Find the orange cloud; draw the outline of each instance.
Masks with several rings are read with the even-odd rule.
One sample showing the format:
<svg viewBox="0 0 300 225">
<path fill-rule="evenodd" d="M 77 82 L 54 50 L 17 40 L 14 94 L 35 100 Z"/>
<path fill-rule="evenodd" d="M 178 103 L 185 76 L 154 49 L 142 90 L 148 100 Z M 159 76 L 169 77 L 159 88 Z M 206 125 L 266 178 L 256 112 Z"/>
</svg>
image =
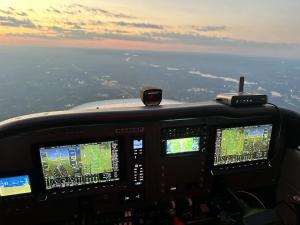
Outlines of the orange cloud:
<svg viewBox="0 0 300 225">
<path fill-rule="evenodd" d="M 193 52 L 220 53 L 239 53 L 247 50 L 247 54 L 251 54 L 255 55 L 257 52 L 257 50 L 249 51 L 249 49 L 237 48 L 228 47 L 224 46 L 214 46 L 196 45 L 177 43 L 157 43 L 138 41 L 114 40 L 113 39 L 93 40 L 86 40 L 64 39 L 52 39 L 48 40 L 40 38 L 26 37 L 15 37 L 1 36 L 0 41 L 1 45 L 8 46 L 30 46 L 53 47 L 64 47 L 87 48 L 99 48 L 122 49 L 126 49 L 145 50 L 154 51 Z"/>
<path fill-rule="evenodd" d="M 192 51 L 196 51 L 208 49 L 204 47 L 193 45 L 189 45 L 177 43 L 155 43 L 139 41 L 116 40 L 112 39 L 94 40 L 87 40 L 65 39 L 51 39 L 49 40 L 41 38 L 28 37 L 6 36 L 0 36 L 1 45 L 8 46 L 31 46 L 54 47 L 64 47 L 99 48 L 104 48 L 127 49 L 145 50 L 172 51 L 185 51 L 183 50 Z"/>
</svg>

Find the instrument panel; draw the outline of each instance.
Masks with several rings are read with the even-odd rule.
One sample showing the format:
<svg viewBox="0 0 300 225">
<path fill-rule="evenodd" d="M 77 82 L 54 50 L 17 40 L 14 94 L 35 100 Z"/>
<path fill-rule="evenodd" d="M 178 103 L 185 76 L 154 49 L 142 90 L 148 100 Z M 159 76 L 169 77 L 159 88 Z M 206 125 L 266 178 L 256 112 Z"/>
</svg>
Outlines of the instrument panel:
<svg viewBox="0 0 300 225">
<path fill-rule="evenodd" d="M 200 106 L 185 115 L 168 115 L 153 119 L 150 114 L 142 119 L 135 119 L 113 122 L 115 117 L 102 121 L 72 125 L 68 124 L 59 126 L 50 124 L 46 127 L 40 126 L 33 129 L 3 136 L 0 140 L 0 207 L 6 215 L 15 214 L 14 203 L 27 202 L 20 211 L 40 210 L 41 214 L 37 222 L 49 219 L 42 211 L 54 202 L 65 201 L 69 199 L 70 209 L 60 217 L 70 216 L 79 211 L 78 199 L 86 199 L 96 213 L 113 212 L 118 209 L 155 206 L 178 199 L 191 198 L 206 199 L 212 194 L 215 181 L 219 179 L 239 179 L 239 182 L 229 184 L 235 186 L 249 185 L 248 179 L 254 171 L 262 170 L 261 185 L 269 185 L 273 183 L 271 175 L 276 167 L 275 153 L 280 150 L 275 147 L 278 134 L 278 115 L 275 109 L 271 107 L 259 109 L 257 114 L 248 115 L 247 110 L 237 109 L 245 113 L 238 116 L 210 115 L 199 115 Z M 136 110 L 137 114 L 144 113 Z M 122 112 L 118 117 L 122 117 Z"/>
</svg>

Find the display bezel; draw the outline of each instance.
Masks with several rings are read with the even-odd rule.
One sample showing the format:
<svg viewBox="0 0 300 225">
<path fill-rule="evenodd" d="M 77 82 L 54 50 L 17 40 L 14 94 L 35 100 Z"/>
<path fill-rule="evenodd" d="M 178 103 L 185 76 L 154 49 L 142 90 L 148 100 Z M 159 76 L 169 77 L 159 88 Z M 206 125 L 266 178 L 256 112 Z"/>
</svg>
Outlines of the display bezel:
<svg viewBox="0 0 300 225">
<path fill-rule="evenodd" d="M 71 189 L 81 189 L 87 187 L 93 187 L 106 186 L 114 184 L 117 184 L 123 181 L 125 172 L 127 171 L 123 171 L 124 166 L 123 163 L 124 163 L 122 159 L 123 159 L 122 154 L 123 156 L 124 151 L 122 151 L 124 148 L 124 143 L 123 139 L 118 136 L 118 137 L 104 137 L 84 139 L 78 139 L 70 141 L 69 140 L 65 141 L 64 141 L 41 143 L 34 145 L 33 148 L 35 152 L 35 157 L 35 161 L 38 166 L 38 179 L 37 186 L 46 193 L 55 191 L 59 191 Z M 118 153 L 119 167 L 119 180 L 104 182 L 84 184 L 71 186 L 61 187 L 56 187 L 49 189 L 46 188 L 46 183 L 43 171 L 43 167 L 40 155 L 40 148 L 54 147 L 61 146 L 73 145 L 82 144 L 93 143 L 104 142 L 108 142 L 110 141 L 118 141 L 118 145 L 119 149 Z"/>
<path fill-rule="evenodd" d="M 213 150 L 211 155 L 211 159 L 210 159 L 212 167 L 212 170 L 222 171 L 231 170 L 238 170 L 239 168 L 243 169 L 244 168 L 249 168 L 264 167 L 269 166 L 269 163 L 272 159 L 274 155 L 275 149 L 274 147 L 276 130 L 277 130 L 277 125 L 275 121 L 273 120 L 267 120 L 265 121 L 260 121 L 242 122 L 237 122 L 226 124 L 219 125 L 214 127 L 213 140 L 212 147 L 213 145 Z M 214 159 L 216 147 L 215 145 L 217 140 L 217 130 L 219 129 L 234 128 L 252 126 L 258 126 L 260 125 L 272 125 L 272 129 L 270 142 L 269 147 L 268 154 L 266 159 L 255 160 L 247 162 L 240 162 L 228 164 L 218 165 L 214 165 Z"/>
</svg>

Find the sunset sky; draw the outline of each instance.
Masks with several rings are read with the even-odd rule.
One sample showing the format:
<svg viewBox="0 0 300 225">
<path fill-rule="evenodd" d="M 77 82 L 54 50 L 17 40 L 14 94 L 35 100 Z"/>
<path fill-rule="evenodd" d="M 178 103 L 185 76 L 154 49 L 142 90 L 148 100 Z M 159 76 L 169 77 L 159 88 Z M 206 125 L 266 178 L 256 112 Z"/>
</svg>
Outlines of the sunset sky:
<svg viewBox="0 0 300 225">
<path fill-rule="evenodd" d="M 300 0 L 150 0 L 50 0 L 0 0 L 0 46 L 48 46 L 71 47 L 89 47 L 155 50 L 230 53 L 255 55 L 282 56 L 300 58 Z"/>
</svg>

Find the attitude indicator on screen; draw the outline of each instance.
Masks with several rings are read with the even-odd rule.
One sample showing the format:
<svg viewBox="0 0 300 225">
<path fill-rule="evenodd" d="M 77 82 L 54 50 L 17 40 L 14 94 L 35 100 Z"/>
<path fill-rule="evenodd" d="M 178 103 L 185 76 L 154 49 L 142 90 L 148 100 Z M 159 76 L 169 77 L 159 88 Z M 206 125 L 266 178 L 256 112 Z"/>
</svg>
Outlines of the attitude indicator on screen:
<svg viewBox="0 0 300 225">
<path fill-rule="evenodd" d="M 18 176 L 12 177 L 0 178 L 0 196 L 10 196 L 22 194 L 31 193 L 31 188 L 29 178 L 30 177 L 26 175 L 24 176 Z"/>
<path fill-rule="evenodd" d="M 40 154 L 44 177 L 46 185 L 46 189 L 59 188 L 95 183 L 101 183 L 119 180 L 119 164 L 118 153 L 119 149 L 118 141 L 107 141 L 105 142 L 89 143 L 61 146 L 40 148 Z"/>
</svg>

